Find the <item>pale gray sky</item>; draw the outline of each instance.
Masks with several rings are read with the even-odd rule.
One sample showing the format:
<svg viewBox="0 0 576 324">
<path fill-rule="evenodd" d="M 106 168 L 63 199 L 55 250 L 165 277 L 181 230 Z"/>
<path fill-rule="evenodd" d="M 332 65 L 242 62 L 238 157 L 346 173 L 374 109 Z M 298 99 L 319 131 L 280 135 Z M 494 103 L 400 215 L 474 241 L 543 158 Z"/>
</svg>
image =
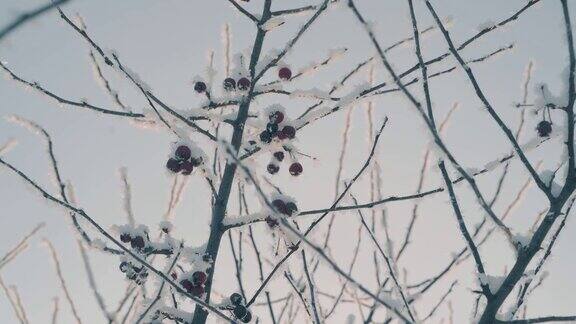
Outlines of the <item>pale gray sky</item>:
<svg viewBox="0 0 576 324">
<path fill-rule="evenodd" d="M 134 128 L 124 120 L 75 108 L 61 107 L 5 78 L 0 79 L 0 116 L 17 114 L 38 122 L 52 134 L 64 178 L 73 182 L 80 205 L 105 227 L 124 223 L 118 167 L 128 167 L 136 219 L 154 229 L 166 208 L 171 180 L 163 168 L 172 138 L 168 132 Z M 83 15 L 91 34 L 104 48 L 116 50 L 124 63 L 139 74 L 159 96 L 176 108 L 190 108 L 199 102 L 189 80 L 204 71 L 207 51 L 214 48 L 220 73 L 222 69 L 221 27 L 227 22 L 232 28 L 232 53 L 250 49 L 255 28 L 225 1 L 139 0 L 72 0 L 64 11 Z M 0 169 L 0 256 L 40 221 L 48 224 L 23 255 L 1 270 L 5 283 L 17 285 L 32 323 L 44 323 L 50 318 L 53 296 L 60 296 L 62 323 L 72 322 L 46 249 L 41 246 L 39 238 L 47 237 L 58 249 L 67 280 L 85 324 L 104 322 L 91 293 L 67 216 L 61 209 L 45 202 L 12 173 Z M 530 59 L 536 63 L 532 81 L 548 83 L 554 93 L 561 88 L 560 72 L 568 65 L 559 1 L 543 1 L 522 15 L 519 21 L 493 33 L 467 48 L 462 54 L 471 60 L 513 42 L 514 50 L 472 67 L 498 113 L 515 129 L 520 111 L 511 105 L 521 99 L 523 74 Z M 36 81 L 66 98 L 81 99 L 107 107 L 115 107 L 95 81 L 88 61 L 87 46 L 53 11 L 18 30 L 0 43 L 0 59 L 23 78 Z M 446 142 L 463 165 L 475 169 L 511 150 L 507 140 L 484 111 L 463 73 L 457 71 L 430 81 L 436 115 L 443 116 L 455 102 L 461 103 L 446 132 Z M 424 148 L 429 143 L 419 118 L 399 94 L 380 96 L 374 100 L 376 119 L 390 118 L 377 157 L 382 169 L 384 196 L 413 193 Z M 342 59 L 287 88 L 325 89 L 357 63 L 373 54 L 372 45 L 348 9 L 343 5 L 325 13 L 284 60 L 295 68 L 323 59 L 330 49 L 345 47 L 350 49 Z M 272 180 L 297 199 L 302 210 L 329 207 L 334 195 L 334 179 L 345 113 L 340 112 L 300 132 L 298 145 L 302 151 L 318 158 L 318 162 L 303 159 L 304 174 L 295 180 L 283 172 Z M 398 267 L 407 269 L 409 284 L 436 273 L 448 262 L 450 255 L 464 244 L 444 193 L 424 200 L 411 249 Z M 576 310 L 574 248 L 576 228 L 570 219 L 546 268 L 550 275 L 528 302 L 528 316 L 568 314 Z M 458 44 L 478 31 L 478 24 L 503 19 L 525 4 L 526 0 L 435 0 L 435 6 L 441 16 L 454 18 L 450 33 Z M 3 157 L 55 192 L 48 170 L 48 162 L 43 142 L 24 129 L 1 119 L 0 124 L 0 144 L 14 137 L 20 144 Z M 208 234 L 208 192 L 201 177 L 191 176 L 182 204 L 176 212 L 177 235 L 193 246 L 203 243 Z M 373 22 L 380 42 L 385 46 L 412 34 L 406 0 L 357 0 L 359 8 Z M 468 322 L 475 287 L 472 263 L 464 264 L 425 298 L 420 312 L 424 315 L 455 277 L 461 280 L 452 298 L 457 323 Z M 125 289 L 117 258 L 91 252 L 96 278 L 112 309 Z M 350 147 L 345 164 L 344 178 L 352 177 L 367 155 L 365 105 L 357 105 L 353 113 Z M 358 221 L 356 213 L 337 214 L 333 253 L 343 268 L 348 266 Z M 516 230 L 524 232 L 545 205 L 544 197 L 532 187 L 507 221 Z M 501 275 L 511 264 L 513 252 L 500 235 L 480 249 L 490 274 Z M 237 288 L 226 238 L 217 271 L 216 290 L 228 295 Z M 500 213 L 505 209 L 528 176 L 521 164 L 513 161 L 510 176 L 495 210 Z M 399 240 L 404 234 L 412 203 L 388 204 L 393 238 Z M 20 13 L 45 2 L 35 0 L 1 0 L 0 27 L 8 23 Z M 274 31 L 264 51 L 281 46 L 308 16 L 289 17 L 286 24 Z M 139 112 L 145 103 L 132 86 L 110 70 L 106 73 L 129 105 Z M 257 109 L 276 101 L 285 105 L 291 118 L 299 115 L 311 101 L 276 96 L 258 100 Z M 542 169 L 553 168 L 559 160 L 560 148 L 556 141 L 528 155 L 535 162 L 545 159 Z M 472 223 L 483 215 L 464 184 L 457 186 L 465 216 Z M 353 276 L 375 289 L 368 248 L 361 255 Z M 416 63 L 411 45 L 391 51 L 390 59 L 399 71 Z M 431 33 L 423 39 L 424 56 L 430 58 L 447 50 L 440 33 Z M 17 322 L 4 294 L 0 298 L 0 323 Z M 318 280 L 320 288 L 332 292 L 336 278 L 330 270 L 322 269 Z M 478 180 L 489 198 L 501 168 Z M 533 127 L 540 119 L 530 115 L 521 143 L 535 137 Z M 416 1 L 421 27 L 433 24 L 422 2 Z M 353 306 L 342 307 L 329 323 L 344 323 Z M 432 188 L 442 183 L 439 173 L 432 169 L 424 188 Z M 259 281 L 254 267 L 245 284 L 251 296 Z M 308 1 L 276 0 L 274 8 L 292 8 Z M 362 202 L 370 199 L 363 181 L 353 191 Z M 271 242 L 262 225 L 258 233 L 263 249 L 269 250 Z M 289 289 L 280 279 L 272 295 L 280 298 Z M 256 13 L 262 1 L 253 0 L 244 6 Z M 376 65 L 376 80 L 389 79 L 381 67 Z M 456 62 L 450 58 L 430 70 L 437 71 Z M 432 322 L 439 322 L 448 312 L 443 306 Z M 255 312 L 267 323 L 267 311 L 262 307 Z M 295 259 L 291 265 L 298 272 L 302 263 Z M 257 159 L 264 171 L 268 157 Z M 352 82 L 365 82 L 366 74 Z M 535 97 L 531 87 L 529 102 Z M 375 319 L 383 321 L 383 311 Z M 419 86 L 413 91 L 420 96 Z"/>
</svg>

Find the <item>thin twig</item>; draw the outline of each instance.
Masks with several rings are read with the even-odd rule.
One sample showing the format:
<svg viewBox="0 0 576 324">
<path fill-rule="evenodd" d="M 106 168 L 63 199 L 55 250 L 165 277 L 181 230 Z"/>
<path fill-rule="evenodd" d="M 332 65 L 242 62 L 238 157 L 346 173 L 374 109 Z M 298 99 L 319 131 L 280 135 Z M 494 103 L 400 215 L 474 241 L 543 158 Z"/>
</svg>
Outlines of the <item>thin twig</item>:
<svg viewBox="0 0 576 324">
<path fill-rule="evenodd" d="M 0 260 L 0 270 L 7 264 L 11 261 L 27 247 L 27 243 L 29 239 L 33 236 L 41 229 L 45 226 L 45 223 L 40 223 L 28 234 L 21 239 L 19 243 L 6 253 Z"/>
<path fill-rule="evenodd" d="M 53 0 L 53 1 L 42 5 L 30 11 L 21 14 L 15 19 L 10 23 L 0 30 L 0 41 L 12 32 L 21 27 L 28 22 L 48 12 L 53 9 L 57 6 L 65 4 L 71 0 Z"/>
<path fill-rule="evenodd" d="M 81 324 L 82 320 L 80 318 L 76 306 L 68 288 L 62 272 L 61 266 L 55 249 L 51 242 L 45 239 L 43 241 L 49 251 L 56 270 L 56 274 L 60 284 L 60 286 L 65 296 L 76 323 Z"/>
</svg>

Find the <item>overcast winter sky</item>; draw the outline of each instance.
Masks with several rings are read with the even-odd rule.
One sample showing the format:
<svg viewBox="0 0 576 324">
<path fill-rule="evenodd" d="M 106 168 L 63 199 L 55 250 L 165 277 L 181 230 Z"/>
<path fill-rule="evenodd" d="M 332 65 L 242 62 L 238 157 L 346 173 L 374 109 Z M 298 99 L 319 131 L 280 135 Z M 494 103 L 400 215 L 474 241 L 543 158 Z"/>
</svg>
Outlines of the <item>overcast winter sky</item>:
<svg viewBox="0 0 576 324">
<path fill-rule="evenodd" d="M 80 206 L 106 228 L 126 222 L 123 212 L 118 168 L 126 165 L 133 190 L 133 203 L 137 221 L 154 228 L 167 207 L 171 178 L 163 168 L 173 138 L 167 131 L 136 128 L 120 118 L 102 116 L 87 110 L 59 105 L 4 78 L 0 78 L 0 116 L 20 115 L 43 125 L 53 137 L 63 177 L 73 183 Z M 192 77 L 204 73 L 208 50 L 214 49 L 218 71 L 222 71 L 221 31 L 226 22 L 232 29 L 232 54 L 250 50 L 256 29 L 225 0 L 200 1 L 184 0 L 72 0 L 63 9 L 71 15 L 78 13 L 83 17 L 91 34 L 106 49 L 113 49 L 163 100 L 180 109 L 193 108 L 199 101 L 191 86 Z M 0 168 L 0 255 L 16 244 L 21 237 L 41 221 L 47 225 L 32 242 L 28 250 L 0 271 L 5 283 L 17 286 L 31 323 L 46 323 L 51 316 L 52 298 L 59 295 L 62 323 L 72 322 L 46 249 L 40 243 L 43 237 L 53 242 L 59 252 L 65 276 L 85 324 L 105 322 L 89 289 L 85 273 L 66 212 L 43 200 L 11 172 Z M 492 33 L 462 52 L 469 60 L 514 43 L 514 49 L 472 67 L 499 114 L 515 129 L 521 112 L 512 104 L 521 100 L 524 72 L 530 60 L 535 62 L 528 102 L 534 100 L 534 83 L 547 83 L 554 94 L 562 88 L 561 72 L 568 64 L 560 1 L 546 0 L 525 12 L 516 23 Z M 0 41 L 0 59 L 22 77 L 35 81 L 64 97 L 115 108 L 93 76 L 85 43 L 53 11 L 27 24 Z M 445 134 L 446 142 L 464 166 L 477 169 L 508 152 L 511 147 L 489 116 L 480 109 L 481 105 L 461 70 L 430 81 L 435 110 L 441 119 L 454 103 L 460 103 Z M 374 104 L 376 123 L 390 117 L 376 156 L 382 169 L 382 189 L 384 196 L 414 193 L 423 153 L 429 141 L 418 116 L 399 93 L 375 97 Z M 346 6 L 335 6 L 322 16 L 284 61 L 296 70 L 312 61 L 321 61 L 332 48 L 349 48 L 340 60 L 288 88 L 326 90 L 348 70 L 374 53 L 369 40 Z M 281 171 L 272 181 L 298 200 L 301 210 L 329 207 L 334 196 L 334 183 L 345 115 L 342 111 L 301 131 L 297 147 L 318 160 L 303 159 L 304 175 L 295 179 Z M 464 244 L 445 193 L 423 200 L 412 247 L 399 266 L 408 270 L 408 284 L 436 274 Z M 528 316 L 568 314 L 576 310 L 575 223 L 570 219 L 546 268 L 550 275 L 528 302 Z M 451 33 L 457 45 L 478 31 L 478 25 L 501 20 L 523 6 L 527 0 L 434 0 L 435 7 L 443 18 L 452 17 Z M 3 156 L 53 192 L 57 190 L 50 178 L 44 142 L 21 127 L 0 118 L 0 145 L 14 138 L 19 144 Z M 202 178 L 192 176 L 175 217 L 176 235 L 192 245 L 202 244 L 208 236 L 209 193 Z M 379 41 L 386 46 L 412 34 L 407 0 L 356 0 L 360 9 L 373 23 Z M 424 300 L 421 313 L 426 313 L 454 278 L 460 281 L 452 298 L 456 323 L 467 323 L 476 287 L 473 265 L 467 261 Z M 365 104 L 354 106 L 350 144 L 344 167 L 344 179 L 350 179 L 363 162 L 369 150 Z M 90 252 L 97 279 L 111 309 L 125 290 L 117 258 Z M 356 238 L 357 213 L 337 213 L 332 254 L 342 267 L 347 267 Z M 532 187 L 506 220 L 517 232 L 525 233 L 538 213 L 545 208 L 545 198 Z M 500 235 L 480 249 L 491 275 L 500 275 L 510 268 L 513 252 Z M 227 239 L 223 242 L 216 279 L 217 292 L 227 295 L 237 289 Z M 502 214 L 528 176 L 520 163 L 514 161 L 495 210 Z M 2 0 L 0 6 L 0 29 L 21 14 L 49 0 Z M 410 217 L 411 202 L 386 205 L 393 237 L 400 242 Z M 282 47 L 308 15 L 288 17 L 286 24 L 274 30 L 263 52 Z M 134 88 L 111 70 L 106 71 L 111 81 L 134 110 L 140 112 L 146 103 Z M 312 101 L 271 95 L 257 102 L 257 109 L 272 103 L 284 103 L 290 117 L 297 117 Z M 528 155 L 534 163 L 544 159 L 541 169 L 553 169 L 559 161 L 561 148 L 556 141 Z M 473 224 L 483 215 L 465 184 L 457 186 L 466 220 Z M 399 72 L 417 62 L 411 45 L 390 52 L 390 59 Z M 447 47 L 440 33 L 431 33 L 422 39 L 425 58 L 443 53 Z M 375 289 L 369 249 L 365 250 L 353 275 Z M 479 184 L 490 198 L 502 169 L 498 169 L 479 179 Z M 17 321 L 4 294 L 0 294 L 0 323 L 13 323 Z M 540 117 L 529 114 L 521 143 L 536 137 L 534 128 Z M 430 26 L 433 22 L 422 1 L 415 1 L 421 27 Z M 424 188 L 436 188 L 442 180 L 433 162 Z M 344 324 L 355 306 L 345 306 L 328 322 Z M 274 8 L 292 8 L 311 2 L 296 0 L 274 0 Z M 323 267 L 319 281 L 320 288 L 338 280 L 329 269 Z M 353 192 L 361 202 L 370 200 L 363 180 Z M 250 296 L 259 283 L 254 266 L 246 284 Z M 271 242 L 262 224 L 259 236 L 263 249 L 270 250 Z M 430 69 L 434 72 L 452 66 L 456 62 L 450 58 Z M 289 289 L 283 281 L 272 294 L 281 298 Z M 262 0 L 253 0 L 243 6 L 258 13 Z M 377 63 L 376 81 L 389 79 Z M 444 306 L 432 322 L 439 322 L 448 315 Z M 268 158 L 256 159 L 263 173 Z M 367 82 L 364 73 L 351 84 Z M 576 4 L 571 1 L 573 22 L 576 18 Z M 562 124 L 562 116 L 552 115 L 558 126 Z M 302 266 L 298 259 L 290 265 L 297 270 Z M 267 323 L 267 310 L 257 311 Z M 321 243 L 322 231 L 312 238 Z M 384 321 L 384 311 L 375 320 Z M 423 99 L 417 86 L 414 91 Z"/>
</svg>

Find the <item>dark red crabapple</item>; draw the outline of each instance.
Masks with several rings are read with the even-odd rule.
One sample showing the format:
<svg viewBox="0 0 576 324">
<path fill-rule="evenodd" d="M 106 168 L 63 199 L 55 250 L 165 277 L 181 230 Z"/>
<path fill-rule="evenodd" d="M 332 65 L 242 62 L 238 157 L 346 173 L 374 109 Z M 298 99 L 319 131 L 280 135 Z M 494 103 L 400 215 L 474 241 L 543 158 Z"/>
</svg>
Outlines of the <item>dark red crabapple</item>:
<svg viewBox="0 0 576 324">
<path fill-rule="evenodd" d="M 270 114 L 269 117 L 270 122 L 277 124 L 281 123 L 284 119 L 284 114 L 280 111 L 275 111 Z"/>
<path fill-rule="evenodd" d="M 248 90 L 250 88 L 251 82 L 248 78 L 244 77 L 243 77 L 239 79 L 237 84 L 239 90 L 244 91 Z"/>
<path fill-rule="evenodd" d="M 250 311 L 247 311 L 246 315 L 240 320 L 244 323 L 249 323 L 252 319 L 252 315 Z"/>
<path fill-rule="evenodd" d="M 181 169 L 181 164 L 178 160 L 171 158 L 167 161 L 166 166 L 166 168 L 171 171 L 175 173 L 179 172 Z"/>
<path fill-rule="evenodd" d="M 195 286 L 191 288 L 190 293 L 195 296 L 198 297 L 200 297 L 203 293 L 204 295 L 205 290 L 203 286 Z"/>
<path fill-rule="evenodd" d="M 185 145 L 181 145 L 176 149 L 175 154 L 176 158 L 181 160 L 185 160 L 189 159 L 191 155 L 191 151 L 189 147 Z"/>
<path fill-rule="evenodd" d="M 186 290 L 190 292 L 191 290 L 194 286 L 190 280 L 186 279 L 185 279 L 181 281 L 180 280 L 180 285 Z"/>
<path fill-rule="evenodd" d="M 271 164 L 268 164 L 267 169 L 268 173 L 272 174 L 276 174 L 280 169 L 281 168 L 277 165 L 273 163 L 269 163 Z"/>
<path fill-rule="evenodd" d="M 120 271 L 124 273 L 128 270 L 128 263 L 126 262 L 121 262 L 119 266 Z"/>
<path fill-rule="evenodd" d="M 277 212 L 284 214 L 287 214 L 287 210 L 286 205 L 281 199 L 275 199 L 272 203 L 273 207 L 275 208 Z"/>
<path fill-rule="evenodd" d="M 278 124 L 272 123 L 268 123 L 266 129 L 272 136 L 275 136 L 277 134 L 278 130 Z"/>
<path fill-rule="evenodd" d="M 226 91 L 231 91 L 235 90 L 236 86 L 236 83 L 234 79 L 230 78 L 226 78 L 223 82 L 223 86 Z"/>
<path fill-rule="evenodd" d="M 202 271 L 197 271 L 193 273 L 192 278 L 193 284 L 197 286 L 205 283 L 207 279 L 206 273 L 205 273 Z"/>
<path fill-rule="evenodd" d="M 184 161 L 182 164 L 181 168 L 183 176 L 184 175 L 190 175 L 192 172 L 194 167 L 191 161 Z"/>
<path fill-rule="evenodd" d="M 290 174 L 294 176 L 298 176 L 299 175 L 303 172 L 303 168 L 301 164 L 297 162 L 295 162 L 290 165 L 289 170 Z"/>
<path fill-rule="evenodd" d="M 237 293 L 232 293 L 229 298 L 232 304 L 237 305 L 241 304 L 243 299 L 241 295 Z"/>
<path fill-rule="evenodd" d="M 132 238 L 131 243 L 132 248 L 142 249 L 145 245 L 144 238 L 141 236 L 134 236 L 136 237 Z"/>
<path fill-rule="evenodd" d="M 552 130 L 552 126 L 551 122 L 543 120 L 544 121 L 539 122 L 536 129 L 540 137 L 548 137 L 550 134 Z"/>
<path fill-rule="evenodd" d="M 278 152 L 273 153 L 274 158 L 280 162 L 283 161 L 284 157 L 284 152 L 280 151 L 276 151 Z"/>
<path fill-rule="evenodd" d="M 207 87 L 205 83 L 201 81 L 197 81 L 194 86 L 194 90 L 199 93 L 204 93 L 202 92 L 206 91 Z"/>
<path fill-rule="evenodd" d="M 128 233 L 122 233 L 120 236 L 120 240 L 125 243 L 127 243 L 131 241 L 131 239 L 132 239 L 130 234 Z"/>
<path fill-rule="evenodd" d="M 247 308 L 241 305 L 236 305 L 236 306 L 233 311 L 235 317 L 239 319 L 245 318 L 244 317 L 247 313 Z"/>
<path fill-rule="evenodd" d="M 286 206 L 287 214 L 291 216 L 292 215 L 299 210 L 294 202 L 288 202 L 284 205 Z"/>
<path fill-rule="evenodd" d="M 292 74 L 291 70 L 287 67 L 281 67 L 283 68 L 279 69 L 278 74 L 279 78 L 283 80 L 287 80 L 291 79 L 292 75 Z"/>
<path fill-rule="evenodd" d="M 292 139 L 294 138 L 296 133 L 296 129 L 294 127 L 290 126 L 284 126 L 280 132 L 279 131 L 278 137 L 281 139 Z"/>
<path fill-rule="evenodd" d="M 272 140 L 272 136 L 268 131 L 264 131 L 260 133 L 259 137 L 261 141 L 261 142 L 266 143 L 270 143 Z"/>
</svg>

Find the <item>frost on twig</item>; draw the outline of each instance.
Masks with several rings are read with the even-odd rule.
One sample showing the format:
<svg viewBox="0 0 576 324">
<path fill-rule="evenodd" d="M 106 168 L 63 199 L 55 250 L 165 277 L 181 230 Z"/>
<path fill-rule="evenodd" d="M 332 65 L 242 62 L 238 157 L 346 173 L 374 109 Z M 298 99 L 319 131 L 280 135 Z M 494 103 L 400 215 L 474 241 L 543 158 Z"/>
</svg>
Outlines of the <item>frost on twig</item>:
<svg viewBox="0 0 576 324">
<path fill-rule="evenodd" d="M 456 42 L 447 30 L 449 22 L 440 18 L 430 1 L 405 1 L 411 25 L 397 41 L 378 34 L 371 21 L 374 14 L 353 0 L 319 0 L 280 8 L 270 0 L 258 4 L 228 0 L 227 5 L 244 17 L 254 33 L 238 32 L 241 51 L 231 44 L 234 25 L 226 23 L 222 30 L 222 49 L 207 49 L 206 62 L 198 71 L 189 71 L 187 90 L 196 97 L 190 102 L 161 97 L 144 79 L 145 71 L 136 71 L 115 52 L 103 47 L 82 21 L 72 20 L 59 8 L 60 17 L 89 49 L 89 57 L 96 77 L 114 108 L 108 108 L 53 92 L 50 87 L 24 78 L 3 61 L 0 66 L 9 79 L 65 107 L 119 117 L 130 124 L 154 128 L 170 136 L 158 150 L 168 155 L 156 171 L 166 169 L 168 203 L 158 214 L 158 227 L 146 226 L 133 214 L 139 199 L 133 199 L 136 181 L 130 182 L 125 168 L 119 169 L 125 221 L 108 231 L 99 221 L 105 216 L 81 209 L 69 181 L 64 180 L 49 133 L 37 124 L 17 116 L 11 119 L 38 134 L 46 141 L 51 173 L 58 191 L 44 186 L 0 156 L 0 164 L 48 201 L 65 209 L 73 224 L 92 295 L 109 322 L 157 323 L 163 321 L 204 324 L 210 315 L 229 322 L 269 322 L 338 321 L 343 312 L 354 312 L 354 308 L 365 322 L 398 320 L 409 323 L 424 322 L 444 312 L 453 320 L 451 294 L 455 290 L 454 269 L 472 260 L 481 289 L 472 308 L 473 318 L 482 323 L 521 318 L 520 311 L 530 294 L 541 285 L 545 277 L 540 272 L 568 218 L 574 189 L 574 72 L 576 65 L 574 50 L 569 49 L 569 66 L 563 71 L 561 88 L 545 84 L 537 86 L 533 101 L 527 96 L 532 66 L 527 70 L 521 103 L 516 105 L 520 121 L 512 120 L 482 87 L 471 68 L 489 65 L 495 57 L 523 47 L 512 42 L 469 57 L 469 46 L 517 20 L 540 0 L 531 0 L 503 18 L 492 17 L 463 42 Z M 451 109 L 438 127 L 435 119 L 447 110 L 442 100 L 434 103 L 440 81 L 461 72 L 511 148 L 504 148 L 504 153 L 467 161 L 448 135 L 442 132 L 455 109 Z M 403 257 L 419 247 L 419 222 L 442 191 L 448 195 L 457 226 L 447 228 L 441 235 L 462 235 L 464 239 L 442 268 L 416 282 Z M 382 110 L 395 116 L 406 108 L 415 111 L 421 124 L 396 117 L 386 140 L 402 150 L 409 148 L 396 127 L 424 128 L 426 145 L 415 190 L 405 193 L 392 180 L 397 168 L 386 157 L 394 153 L 376 149 L 388 119 L 377 129 L 373 123 Z M 360 24 L 357 42 L 365 42 L 376 50 L 376 55 L 356 58 L 357 48 L 328 50 L 319 56 L 302 51 L 300 43 L 324 16 L 330 20 L 344 12 Z M 115 254 L 116 275 L 127 282 L 124 294 L 115 310 L 97 285 L 100 278 L 90 264 L 88 247 Z M 502 276 L 488 276 L 493 257 L 482 249 L 495 242 L 493 233 L 503 233 L 516 252 Z M 317 135 L 310 127 L 322 124 L 325 139 L 342 138 L 341 155 L 325 160 L 318 152 L 335 150 L 329 145 L 316 150 L 307 139 Z M 323 178 L 325 171 L 308 162 L 319 161 L 326 164 L 337 160 L 336 179 L 320 179 L 334 190 L 333 200 L 321 201 L 323 187 L 308 186 L 306 180 Z M 145 107 L 134 110 L 107 77 L 111 71 L 135 88 Z M 75 307 L 78 299 L 68 289 L 56 248 L 47 242 L 64 296 L 76 321 L 81 322 Z M 531 193 L 531 183 L 547 198 L 550 209 L 533 211 L 517 208 Z M 541 172 L 532 155 L 542 153 L 536 148 L 556 149 L 560 144 L 564 150 L 559 160 Z M 342 181 L 359 152 L 354 130 L 358 124 L 367 128 L 361 132 L 369 151 L 348 181 Z M 523 232 L 507 217 L 517 210 L 534 217 L 532 229 Z M 388 208 L 394 202 L 412 205 L 405 231 L 396 232 L 402 208 Z M 507 192 L 517 178 L 515 160 L 531 175 L 511 197 Z M 357 228 L 357 241 L 350 261 L 334 241 L 355 239 L 349 234 Z M 189 182 L 194 198 L 210 207 L 207 212 L 197 206 L 180 205 Z M 28 321 L 14 290 L 6 289 L 20 322 Z M 220 240 L 228 235 L 235 271 L 221 270 L 229 254 Z M 573 47 L 567 0 L 561 0 L 569 48 Z M 26 247 L 27 237 L 0 261 L 0 269 Z M 392 49 L 414 46 L 398 55 L 410 64 L 400 73 Z M 431 42 L 445 42 L 449 50 L 433 56 L 428 51 Z M 427 174 L 432 161 L 437 161 L 444 183 Z M 387 111 L 395 93 L 409 99 L 393 111 Z M 542 119 L 532 134 L 519 136 L 535 116 Z M 420 11 L 427 8 L 435 23 L 422 28 Z M 178 228 L 193 214 L 200 228 Z M 197 197 L 199 183 L 210 190 L 208 197 Z M 221 286 L 232 271 L 237 285 Z M 349 62 L 356 62 L 340 71 L 323 71 Z M 296 53 L 310 56 L 310 62 L 298 62 Z M 322 208 L 301 210 L 310 200 Z M 341 218 L 358 225 L 341 229 Z M 310 79 L 317 76 L 329 78 L 325 85 Z M 343 127 L 332 123 L 345 112 Z M 539 261 L 534 269 L 528 268 L 535 255 Z M 54 323 L 60 306 L 54 302 Z M 478 203 L 482 209 L 467 207 L 468 203 Z M 297 251 L 303 262 L 292 262 Z M 298 18 L 303 24 L 288 30 Z M 331 64 L 346 54 L 346 61 Z M 357 116 L 365 108 L 366 120 Z M 463 192 L 469 188 L 473 200 Z M 501 310 L 504 301 L 511 306 Z M 353 307 L 343 310 L 344 302 Z M 459 141 L 468 145 L 466 136 Z"/>
<path fill-rule="evenodd" d="M 13 260 L 28 247 L 28 242 L 36 233 L 42 229 L 45 225 L 44 223 L 40 223 L 28 234 L 22 238 L 18 244 L 4 254 L 0 259 L 0 270 L 6 265 Z"/>
<path fill-rule="evenodd" d="M 21 324 L 28 324 L 29 322 L 21 301 L 16 289 L 15 286 L 8 287 L 0 276 L 0 286 L 3 290 L 17 318 Z"/>
<path fill-rule="evenodd" d="M 58 279 L 61 288 L 65 296 L 67 301 L 76 323 L 81 324 L 82 322 L 79 316 L 76 305 L 67 285 L 62 271 L 60 262 L 56 250 L 50 241 L 44 239 L 44 243 L 51 257 L 56 272 L 56 276 Z"/>
<path fill-rule="evenodd" d="M 10 139 L 5 143 L 0 146 L 0 156 L 5 154 L 9 152 L 10 150 L 16 146 L 18 142 L 14 139 Z"/>
</svg>

